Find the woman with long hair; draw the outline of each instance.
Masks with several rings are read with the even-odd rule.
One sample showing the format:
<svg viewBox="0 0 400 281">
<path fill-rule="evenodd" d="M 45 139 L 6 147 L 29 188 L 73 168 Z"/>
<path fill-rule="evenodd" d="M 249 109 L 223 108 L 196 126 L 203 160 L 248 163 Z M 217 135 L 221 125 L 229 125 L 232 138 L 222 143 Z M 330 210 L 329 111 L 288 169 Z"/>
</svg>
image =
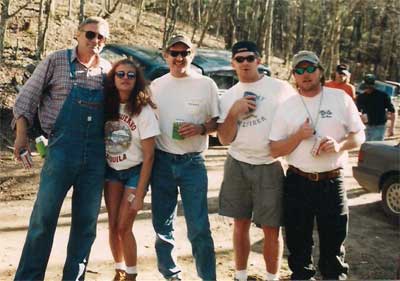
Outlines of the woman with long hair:
<svg viewBox="0 0 400 281">
<path fill-rule="evenodd" d="M 113 280 L 136 280 L 137 272 L 136 266 L 137 262 L 137 247 L 135 238 L 132 231 L 133 224 L 138 211 L 143 208 L 143 201 L 146 194 L 154 158 L 154 137 L 160 133 L 157 119 L 153 110 L 157 108 L 150 98 L 150 93 L 146 85 L 143 73 L 135 63 L 128 59 L 117 61 L 107 76 L 105 88 L 105 136 L 107 161 L 105 191 L 105 200 L 108 213 L 109 229 L 109 241 L 111 250 L 115 263 L 116 274 Z"/>
</svg>

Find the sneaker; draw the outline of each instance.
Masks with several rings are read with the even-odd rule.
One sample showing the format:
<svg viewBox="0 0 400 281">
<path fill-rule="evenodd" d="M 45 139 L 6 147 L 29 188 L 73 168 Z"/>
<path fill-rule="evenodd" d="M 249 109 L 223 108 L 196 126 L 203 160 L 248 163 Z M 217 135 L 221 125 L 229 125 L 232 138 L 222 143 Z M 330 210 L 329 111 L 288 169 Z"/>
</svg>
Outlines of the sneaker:
<svg viewBox="0 0 400 281">
<path fill-rule="evenodd" d="M 125 280 L 126 275 L 125 271 L 120 269 L 116 269 L 115 272 L 116 272 L 114 277 L 113 280 L 114 281 L 125 281 L 126 279 Z"/>
<path fill-rule="evenodd" d="M 136 281 L 137 273 L 133 274 L 130 274 L 126 273 L 125 275 L 125 279 L 123 280 L 128 281 Z"/>
<path fill-rule="evenodd" d="M 167 281 L 181 281 L 182 279 L 178 276 L 172 276 L 165 279 Z"/>
</svg>

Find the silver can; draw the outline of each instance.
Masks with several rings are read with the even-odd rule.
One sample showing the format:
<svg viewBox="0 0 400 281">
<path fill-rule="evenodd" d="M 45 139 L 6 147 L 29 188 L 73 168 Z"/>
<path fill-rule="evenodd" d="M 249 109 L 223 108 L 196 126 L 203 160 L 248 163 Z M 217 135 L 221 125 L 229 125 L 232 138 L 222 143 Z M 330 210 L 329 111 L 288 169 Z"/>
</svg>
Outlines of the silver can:
<svg viewBox="0 0 400 281">
<path fill-rule="evenodd" d="M 313 157 L 317 157 L 319 153 L 319 151 L 322 141 L 322 137 L 318 136 L 316 136 L 315 139 L 313 146 L 311 150 L 311 154 Z"/>
<path fill-rule="evenodd" d="M 33 162 L 30 154 L 28 150 L 24 149 L 21 149 L 19 154 L 20 154 L 21 161 L 25 169 L 29 169 L 32 168 L 33 164 Z"/>
</svg>

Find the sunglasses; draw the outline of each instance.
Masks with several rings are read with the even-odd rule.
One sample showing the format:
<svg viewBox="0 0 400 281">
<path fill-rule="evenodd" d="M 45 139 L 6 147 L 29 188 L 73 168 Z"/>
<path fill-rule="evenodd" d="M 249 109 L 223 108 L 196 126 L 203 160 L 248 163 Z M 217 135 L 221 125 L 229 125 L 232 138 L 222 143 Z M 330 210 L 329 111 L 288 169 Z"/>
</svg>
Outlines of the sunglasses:
<svg viewBox="0 0 400 281">
<path fill-rule="evenodd" d="M 185 57 L 191 54 L 191 51 L 190 50 L 182 51 L 176 51 L 170 50 L 169 53 L 172 57 L 179 57 L 177 56 L 181 55 L 181 57 Z"/>
<path fill-rule="evenodd" d="M 106 38 L 102 35 L 98 33 L 91 31 L 82 31 L 86 33 L 85 34 L 86 39 L 91 40 L 92 40 L 97 37 L 98 41 L 99 39 L 100 41 L 105 39 Z"/>
<path fill-rule="evenodd" d="M 305 73 L 305 72 L 310 73 L 314 73 L 318 67 L 313 65 L 310 65 L 304 68 L 298 67 L 299 68 L 295 68 L 294 67 L 293 72 L 299 75 L 301 75 Z"/>
<path fill-rule="evenodd" d="M 123 79 L 125 76 L 126 75 L 129 80 L 135 79 L 136 77 L 136 73 L 131 71 L 126 72 L 124 71 L 117 71 L 116 73 L 115 71 L 115 76 L 119 78 L 119 79 Z"/>
<path fill-rule="evenodd" d="M 255 61 L 256 57 L 254 55 L 250 55 L 245 57 L 241 56 L 238 56 L 234 58 L 235 61 L 239 63 L 243 63 L 246 60 L 250 63 Z"/>
</svg>

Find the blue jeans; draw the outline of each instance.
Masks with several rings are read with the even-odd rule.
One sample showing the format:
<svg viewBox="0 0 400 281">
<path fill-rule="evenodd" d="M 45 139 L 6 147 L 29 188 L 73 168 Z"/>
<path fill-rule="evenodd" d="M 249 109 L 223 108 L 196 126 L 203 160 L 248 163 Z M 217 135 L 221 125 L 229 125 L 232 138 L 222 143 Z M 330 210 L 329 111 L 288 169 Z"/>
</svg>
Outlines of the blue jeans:
<svg viewBox="0 0 400 281">
<path fill-rule="evenodd" d="M 62 107 L 50 136 L 46 158 L 41 174 L 39 189 L 30 220 L 29 228 L 18 268 L 14 280 L 43 280 L 51 250 L 54 236 L 61 207 L 68 190 L 73 186 L 71 222 L 71 227 L 62 280 L 83 280 L 91 247 L 96 235 L 97 216 L 99 212 L 104 181 L 105 161 L 105 154 L 103 120 L 103 95 L 102 90 L 92 90 L 74 86 Z"/>
<path fill-rule="evenodd" d="M 182 155 L 178 155 L 156 150 L 151 179 L 152 211 L 152 220 L 154 229 L 156 233 L 156 241 L 155 245 L 158 262 L 158 268 L 161 274 L 166 278 L 179 275 L 180 271 L 173 253 L 175 242 L 173 235 L 174 230 L 173 223 L 177 215 L 178 185 L 181 196 L 188 233 L 188 238 L 192 246 L 192 253 L 195 260 L 197 272 L 200 278 L 204 280 L 216 280 L 216 271 L 214 245 L 211 235 L 208 213 L 207 199 L 208 179 L 203 157 L 198 153 L 190 153 Z"/>
<path fill-rule="evenodd" d="M 284 216 L 285 224 L 286 244 L 289 251 L 288 261 L 289 267 L 292 271 L 291 280 L 308 280 L 314 276 L 316 272 L 315 268 L 313 264 L 312 252 L 314 244 L 313 237 L 314 219 L 316 219 L 320 248 L 320 256 L 318 264 L 323 279 L 342 280 L 346 279 L 349 267 L 344 261 L 345 253 L 345 249 L 343 244 L 347 235 L 348 225 L 348 211 L 346 190 L 343 184 L 343 176 L 331 179 L 323 180 L 315 182 L 307 179 L 288 170 L 284 185 Z"/>
<path fill-rule="evenodd" d="M 366 137 L 366 141 L 383 141 L 384 139 L 386 128 L 386 126 L 384 125 L 375 125 L 373 126 L 367 125 L 365 131 Z"/>
</svg>

